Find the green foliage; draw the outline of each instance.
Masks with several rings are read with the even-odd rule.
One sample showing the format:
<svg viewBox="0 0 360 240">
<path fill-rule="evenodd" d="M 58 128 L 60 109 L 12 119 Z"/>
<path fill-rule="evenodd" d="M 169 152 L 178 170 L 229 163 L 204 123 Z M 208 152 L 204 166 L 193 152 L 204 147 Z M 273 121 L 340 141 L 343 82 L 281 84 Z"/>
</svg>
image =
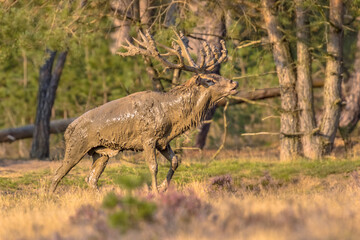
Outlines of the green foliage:
<svg viewBox="0 0 360 240">
<path fill-rule="evenodd" d="M 129 178 L 133 178 L 137 180 L 134 181 L 138 181 L 140 186 L 143 184 L 150 184 L 151 182 L 151 177 L 148 168 L 145 164 L 140 164 L 135 168 L 123 165 L 117 168 L 107 168 L 103 175 L 104 176 L 106 176 L 107 182 L 105 183 L 110 184 L 115 184 L 119 186 L 122 186 L 126 184 L 122 180 L 128 176 L 133 176 Z M 122 187 L 125 189 L 130 189 L 127 187 Z M 129 182 L 129 179 L 124 180 Z"/>
<path fill-rule="evenodd" d="M 123 175 L 119 175 L 121 176 L 117 176 L 115 180 L 114 178 L 114 183 L 120 186 L 120 187 L 129 191 L 133 190 L 143 185 L 145 181 L 145 180 L 144 176 L 140 175 L 129 175 L 127 176 Z"/>
<path fill-rule="evenodd" d="M 62 1 L 17 1 L 13 5 L 11 0 L 0 6 L 1 23 L 2 27 L 0 31 L 0 70 L 0 111 L 4 114 L 0 121 L 0 128 L 10 127 L 32 123 L 35 115 L 39 68 L 43 63 L 46 48 L 54 49 L 59 51 L 68 50 L 69 54 L 61 78 L 54 107 L 54 113 L 53 118 L 74 117 L 87 110 L 104 103 L 127 95 L 136 91 L 147 89 L 152 85 L 147 80 L 146 72 L 142 70 L 144 65 L 140 58 L 122 58 L 111 54 L 109 50 L 109 40 L 107 36 L 111 25 L 111 21 L 106 14 L 109 10 L 108 1 L 89 1 L 84 7 L 80 7 L 81 1 L 67 1 Z"/>
<path fill-rule="evenodd" d="M 154 203 L 144 200 L 138 198 L 133 196 L 131 191 L 139 187 L 144 183 L 144 179 L 142 176 L 126 175 L 118 178 L 114 180 L 116 184 L 127 190 L 127 194 L 122 197 L 118 197 L 115 193 L 111 192 L 104 197 L 102 206 L 108 211 L 108 220 L 110 225 L 114 227 L 118 228 L 122 231 L 126 231 L 130 228 L 136 227 L 140 221 L 151 220 L 152 217 L 156 209 L 156 205 Z"/>
<path fill-rule="evenodd" d="M 114 209 L 118 203 L 118 198 L 114 192 L 112 192 L 108 193 L 104 198 L 103 201 L 102 206 L 107 209 Z"/>
<path fill-rule="evenodd" d="M 0 32 L 0 59 L 4 60 L 11 55 L 16 54 L 23 50 L 33 55 L 38 63 L 37 65 L 41 63 L 46 48 L 55 49 L 60 51 L 77 46 L 73 44 L 79 44 L 91 37 L 96 30 L 100 28 L 103 23 L 104 18 L 102 16 L 108 9 L 106 1 L 96 0 L 82 6 L 82 1 L 78 0 L 74 1 L 64 1 L 66 0 L 57 1 L 53 0 L 49 1 L 41 0 L 28 2 L 23 0 L 14 2 L 10 1 L 6 1 L 1 6 L 0 11 L 2 17 L 1 19 L 3 28 Z"/>
<path fill-rule="evenodd" d="M 52 0 L 18 1 L 4 0 L 0 5 L 0 114 L 0 129 L 33 123 L 35 115 L 39 68 L 43 64 L 46 48 L 61 51 L 68 50 L 69 52 L 58 89 L 52 118 L 57 119 L 77 116 L 90 109 L 112 100 L 140 91 L 152 89 L 152 84 L 149 80 L 142 57 L 131 57 L 123 58 L 108 51 L 111 40 L 109 36 L 112 30 L 114 13 L 110 10 L 110 1 L 100 0 L 88 1 L 83 7 L 82 0 Z M 230 78 L 242 77 L 238 80 L 241 91 L 279 86 L 276 74 L 265 74 L 276 70 L 271 50 L 271 45 L 266 43 L 267 34 L 263 27 L 262 17 L 257 8 L 259 0 L 252 0 L 246 2 L 255 8 L 244 6 L 235 1 L 206 1 L 205 9 L 222 8 L 226 14 L 227 31 L 225 38 L 229 52 L 229 61 L 221 66 L 221 75 Z M 272 144 L 272 139 L 264 137 L 240 138 L 240 134 L 246 131 L 278 131 L 279 119 L 261 122 L 262 117 L 278 115 L 272 110 L 257 106 L 242 105 L 244 106 L 230 106 L 227 115 L 229 123 L 229 147 L 239 148 L 243 146 L 253 145 L 255 138 L 257 144 Z M 309 44 L 312 56 L 312 71 L 317 79 L 323 78 L 326 56 L 328 1 L 322 0 L 307 0 L 302 2 L 309 13 L 309 22 L 311 33 L 311 40 Z M 280 0 L 276 2 L 275 12 L 286 40 L 290 45 L 292 55 L 296 63 L 296 49 L 295 6 L 293 1 Z M 162 27 L 168 5 L 166 1 L 154 1 L 161 6 L 153 8 L 156 21 L 151 29 L 156 40 L 169 46 L 174 38 L 173 29 Z M 360 28 L 358 22 L 346 19 L 344 46 L 344 66 L 351 71 L 355 52 L 356 31 Z M 194 14 L 187 4 L 181 5 L 179 12 L 176 17 L 174 29 L 190 34 L 198 22 L 203 21 L 203 16 Z M 211 132 L 208 147 L 217 147 L 223 129 L 222 112 L 218 110 L 214 119 L 216 131 Z M 359 0 L 346 2 L 347 16 L 359 16 Z M 159 62 L 153 61 L 154 66 L 161 78 L 171 79 L 173 71 L 164 69 Z M 241 44 L 264 39 L 262 44 L 257 44 L 242 48 L 237 48 Z M 143 27 L 138 23 L 134 23 L 131 29 L 131 35 L 136 36 L 137 30 Z M 182 72 L 181 81 L 188 79 L 192 74 Z M 172 86 L 168 81 L 162 81 L 167 91 Z M 280 104 L 275 99 L 272 104 Z"/>
<path fill-rule="evenodd" d="M 144 184 L 145 179 L 142 174 L 133 175 L 125 175 L 123 170 L 122 175 L 118 176 L 114 179 L 114 183 L 127 191 L 126 195 L 122 197 L 118 197 L 115 193 L 111 192 L 104 197 L 102 206 L 108 210 L 108 220 L 111 226 L 118 228 L 122 231 L 125 231 L 136 226 L 140 221 L 151 220 L 151 218 L 156 209 L 156 204 L 143 200 L 137 198 L 132 195 L 132 191 L 138 188 Z"/>
<path fill-rule="evenodd" d="M 108 200 L 110 198 L 107 196 L 111 195 L 112 201 L 116 202 L 116 205 L 106 206 L 102 205 L 108 210 L 108 220 L 110 225 L 123 231 L 136 227 L 139 222 L 144 221 L 150 221 L 152 217 L 156 210 L 156 204 L 148 201 L 138 199 L 138 198 L 128 195 L 121 198 L 117 198 L 116 201 L 114 193 L 110 193 L 104 198 Z"/>
</svg>

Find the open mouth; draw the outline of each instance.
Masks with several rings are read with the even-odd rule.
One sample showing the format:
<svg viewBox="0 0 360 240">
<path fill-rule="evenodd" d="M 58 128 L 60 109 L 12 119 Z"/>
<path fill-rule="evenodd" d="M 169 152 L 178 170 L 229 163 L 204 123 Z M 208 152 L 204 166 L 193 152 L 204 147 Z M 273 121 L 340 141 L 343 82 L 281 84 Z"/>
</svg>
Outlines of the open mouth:
<svg viewBox="0 0 360 240">
<path fill-rule="evenodd" d="M 230 95 L 234 95 L 238 93 L 238 90 L 236 90 L 238 86 L 237 85 L 232 89 L 230 91 Z"/>
</svg>

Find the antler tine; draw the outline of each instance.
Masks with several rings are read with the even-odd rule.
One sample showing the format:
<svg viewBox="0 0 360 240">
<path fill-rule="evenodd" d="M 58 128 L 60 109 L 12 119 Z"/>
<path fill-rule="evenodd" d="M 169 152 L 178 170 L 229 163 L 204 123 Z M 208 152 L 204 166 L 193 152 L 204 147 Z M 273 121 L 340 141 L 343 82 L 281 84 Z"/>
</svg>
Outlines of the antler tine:
<svg viewBox="0 0 360 240">
<path fill-rule="evenodd" d="M 221 52 L 222 54 L 220 58 L 219 59 L 219 64 L 225 62 L 227 60 L 228 54 L 228 53 L 225 42 L 226 41 L 222 40 L 220 41 L 222 49 Z"/>
<path fill-rule="evenodd" d="M 176 55 L 178 56 L 180 62 L 179 64 L 183 67 L 185 66 L 184 59 L 182 55 L 181 48 L 174 40 L 172 43 L 173 50 L 174 49 L 176 51 Z"/>
<path fill-rule="evenodd" d="M 116 52 L 121 56 L 133 56 L 139 54 L 148 55 L 146 50 L 144 49 L 138 48 L 136 47 L 127 40 L 126 41 L 127 46 L 122 44 L 119 46 L 124 49 L 128 51 L 126 52 Z"/>
<path fill-rule="evenodd" d="M 141 41 L 133 37 L 132 39 L 139 45 L 145 48 L 147 47 L 145 43 L 146 42 L 141 42 Z"/>
<path fill-rule="evenodd" d="M 174 32 L 178 39 L 177 42 L 180 47 L 181 47 L 182 51 L 182 52 L 185 56 L 185 57 L 191 66 L 191 67 L 195 68 L 199 68 L 193 59 L 192 59 L 188 50 L 188 44 L 189 40 L 186 38 L 182 32 L 180 32 L 180 36 L 174 29 Z"/>
<path fill-rule="evenodd" d="M 220 50 L 214 45 L 212 45 L 212 49 L 211 49 L 213 53 L 216 60 L 219 58 Z"/>
<path fill-rule="evenodd" d="M 169 52 L 170 53 L 174 55 L 174 54 L 177 55 L 178 53 L 175 49 L 168 47 L 162 44 L 158 44 L 160 43 L 156 44 L 158 45 L 162 48 Z"/>
<path fill-rule="evenodd" d="M 200 66 L 197 65 L 190 55 L 188 48 L 189 48 L 188 44 L 189 40 L 180 32 L 180 35 L 174 31 L 177 38 L 172 42 L 172 47 L 168 47 L 157 43 L 148 29 L 144 33 L 139 30 L 139 39 L 133 38 L 134 44 L 126 40 L 126 44 L 119 46 L 125 51 L 116 53 L 122 56 L 128 56 L 141 55 L 154 58 L 163 64 L 166 68 L 177 69 L 184 69 L 182 70 L 198 73 L 205 73 L 211 71 L 217 65 L 224 61 L 227 57 L 227 53 L 224 41 L 221 42 L 223 50 L 221 52 L 221 57 L 219 50 L 213 48 L 212 50 L 207 42 L 203 42 L 203 47 L 200 51 Z M 179 63 L 173 63 L 168 60 L 167 56 L 177 56 Z M 158 46 L 167 52 L 165 53 L 160 53 L 157 46 Z M 185 59 L 187 62 L 185 65 Z"/>
<path fill-rule="evenodd" d="M 157 48 L 156 45 L 155 41 L 150 33 L 151 32 L 147 29 L 145 32 L 145 39 L 146 37 L 148 44 L 149 42 L 150 47 L 149 51 L 151 52 L 154 57 L 159 56 L 160 56 L 160 53 Z M 144 37 L 143 34 L 142 37 Z"/>
<path fill-rule="evenodd" d="M 145 33 L 145 37 L 146 37 L 149 44 L 151 48 L 148 50 L 153 53 L 151 55 L 161 62 L 167 67 L 175 69 L 176 68 L 181 68 L 185 69 L 189 71 L 195 71 L 194 69 L 188 68 L 188 67 L 184 65 L 184 61 L 182 56 L 181 55 L 181 49 L 178 45 L 175 50 L 167 47 L 164 48 L 170 51 L 170 52 L 174 54 L 179 58 L 180 62 L 179 64 L 175 64 L 170 62 L 161 55 L 158 50 L 156 46 L 156 43 L 149 31 L 148 29 Z"/>
<path fill-rule="evenodd" d="M 204 49 L 206 55 L 205 66 L 206 67 L 213 57 L 212 54 L 209 44 L 207 41 L 204 41 L 203 46 L 204 46 L 203 50 Z"/>
<path fill-rule="evenodd" d="M 216 61 L 215 61 L 206 67 L 207 72 L 208 71 L 211 71 L 218 65 L 226 61 L 227 59 L 227 55 L 228 53 L 226 47 L 225 42 L 226 41 L 222 40 L 220 42 L 222 46 L 221 55 L 219 58 L 215 58 Z"/>
<path fill-rule="evenodd" d="M 206 64 L 207 65 L 206 68 L 208 68 L 208 67 L 213 65 L 218 59 L 219 55 L 218 52 L 219 52 L 215 45 L 210 44 L 208 52 L 209 51 L 210 52 L 209 59 Z"/>
<path fill-rule="evenodd" d="M 143 31 L 139 31 L 139 34 L 142 39 L 144 43 L 148 43 L 148 38 L 141 32 Z"/>
<path fill-rule="evenodd" d="M 203 43 L 203 48 L 200 49 L 201 58 L 200 67 L 202 69 L 204 69 L 206 61 L 206 55 L 207 57 L 205 49 L 206 45 L 206 42 Z"/>
</svg>

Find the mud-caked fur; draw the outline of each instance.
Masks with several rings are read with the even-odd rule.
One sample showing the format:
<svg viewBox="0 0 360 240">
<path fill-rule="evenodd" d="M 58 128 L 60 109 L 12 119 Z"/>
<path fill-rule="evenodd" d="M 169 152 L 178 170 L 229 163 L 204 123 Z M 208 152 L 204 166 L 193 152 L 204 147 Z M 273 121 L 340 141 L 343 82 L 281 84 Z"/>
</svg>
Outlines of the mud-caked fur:
<svg viewBox="0 0 360 240">
<path fill-rule="evenodd" d="M 86 179 L 91 188 L 97 188 L 98 179 L 104 170 L 109 159 L 124 150 L 134 150 L 143 151 L 152 176 L 152 189 L 158 192 L 157 179 L 158 167 L 156 157 L 156 150 L 160 152 L 171 164 L 166 178 L 159 188 L 166 189 L 179 163 L 169 144 L 171 140 L 183 133 L 192 127 L 196 127 L 204 118 L 208 110 L 220 100 L 230 94 L 235 94 L 238 84 L 217 74 L 198 74 L 182 85 L 176 87 L 165 93 L 149 91 L 135 93 L 123 98 L 109 102 L 101 106 L 91 110 L 82 115 L 69 125 L 64 135 L 66 146 L 64 159 L 61 166 L 57 169 L 49 191 L 54 192 L 61 179 L 87 154 L 92 155 L 93 163 L 89 175 Z"/>
</svg>

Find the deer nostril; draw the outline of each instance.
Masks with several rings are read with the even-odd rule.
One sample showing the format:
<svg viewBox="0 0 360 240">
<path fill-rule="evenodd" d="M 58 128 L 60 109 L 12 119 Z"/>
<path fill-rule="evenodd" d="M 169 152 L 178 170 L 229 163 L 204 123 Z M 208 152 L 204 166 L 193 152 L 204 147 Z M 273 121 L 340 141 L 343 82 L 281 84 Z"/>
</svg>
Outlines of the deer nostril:
<svg viewBox="0 0 360 240">
<path fill-rule="evenodd" d="M 230 80 L 231 85 L 233 82 L 233 80 Z"/>
</svg>

